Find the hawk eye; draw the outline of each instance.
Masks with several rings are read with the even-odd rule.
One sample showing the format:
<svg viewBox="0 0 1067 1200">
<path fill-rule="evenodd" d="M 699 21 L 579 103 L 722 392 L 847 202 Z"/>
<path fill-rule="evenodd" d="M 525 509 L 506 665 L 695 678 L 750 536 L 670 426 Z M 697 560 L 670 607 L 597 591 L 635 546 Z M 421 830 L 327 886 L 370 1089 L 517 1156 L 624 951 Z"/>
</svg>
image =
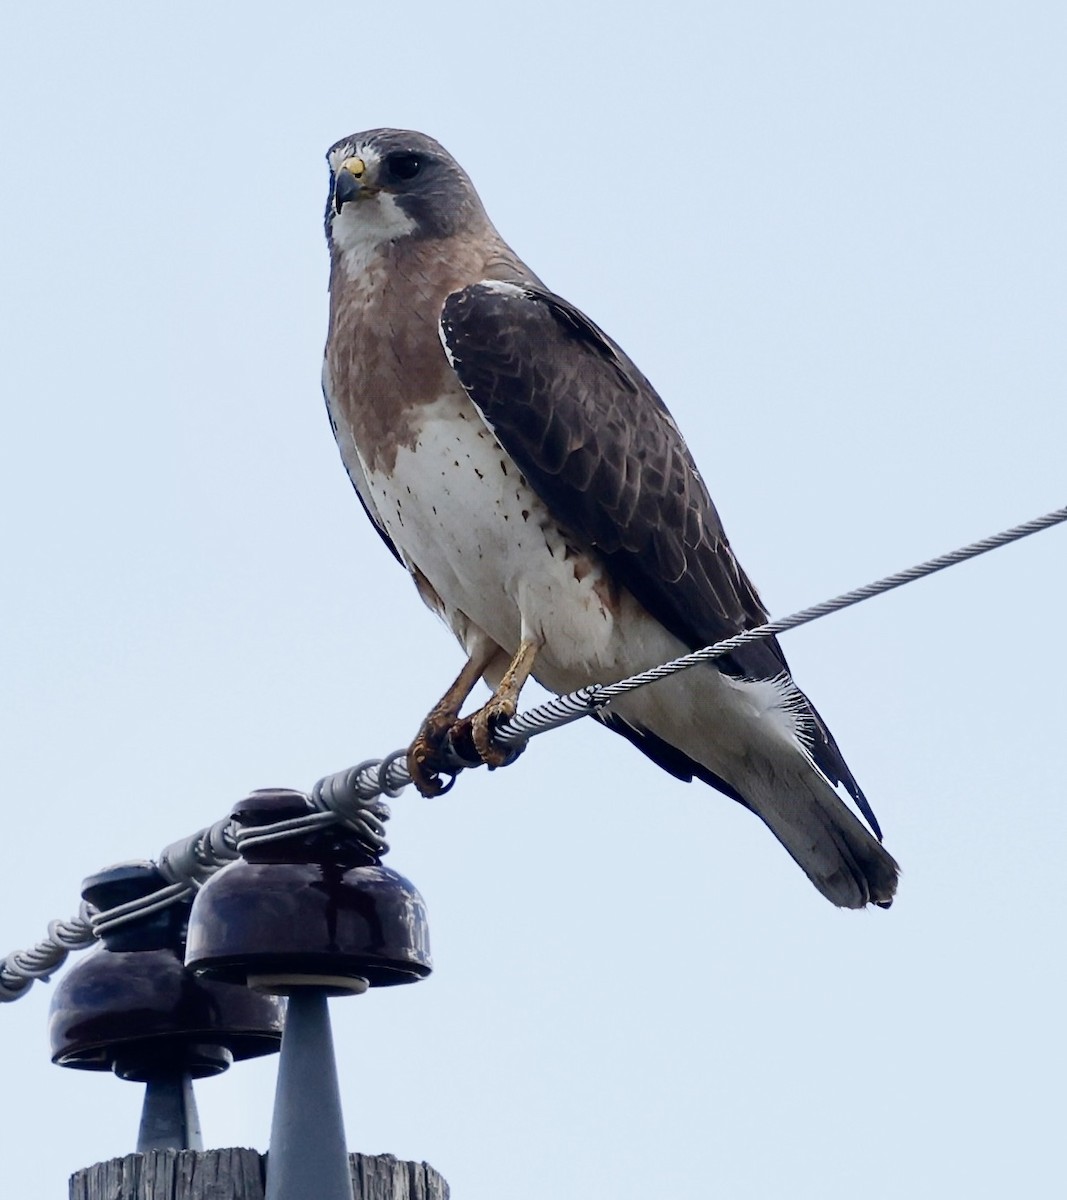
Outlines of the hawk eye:
<svg viewBox="0 0 1067 1200">
<path fill-rule="evenodd" d="M 406 181 L 415 177 L 422 170 L 423 162 L 418 155 L 407 153 L 389 155 L 387 162 L 390 174 L 395 178 L 402 181 Z"/>
</svg>

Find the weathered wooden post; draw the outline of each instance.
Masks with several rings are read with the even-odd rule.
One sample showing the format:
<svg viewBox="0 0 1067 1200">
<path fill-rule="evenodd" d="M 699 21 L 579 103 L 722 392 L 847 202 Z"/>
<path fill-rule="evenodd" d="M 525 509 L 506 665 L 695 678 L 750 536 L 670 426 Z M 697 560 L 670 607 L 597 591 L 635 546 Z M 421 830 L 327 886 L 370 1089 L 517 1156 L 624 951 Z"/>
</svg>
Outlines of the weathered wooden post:
<svg viewBox="0 0 1067 1200">
<path fill-rule="evenodd" d="M 251 1149 L 226 1149 L 197 1152 L 168 1150 L 126 1155 L 77 1172 L 70 1181 L 69 1200 L 264 1200 L 264 1181 L 267 1157 Z M 352 1154 L 349 1160 L 354 1200 L 449 1200 L 448 1185 L 433 1168 L 424 1163 L 405 1162 L 388 1155 L 376 1156 Z M 316 1200 L 314 1193 L 298 1191 L 294 1200 Z"/>
<path fill-rule="evenodd" d="M 174 1054 L 168 1059 L 169 1080 L 149 1089 L 137 1154 L 95 1165 L 71 1178 L 70 1200 L 448 1200 L 447 1184 L 431 1167 L 384 1157 L 347 1154 L 327 1002 L 329 996 L 357 995 L 371 987 L 416 982 L 431 971 L 425 910 L 419 893 L 344 825 L 314 815 L 303 793 L 272 789 L 252 794 L 233 809 L 241 857 L 209 880 L 198 893 L 189 921 L 184 978 L 200 987 L 222 989 L 261 1006 L 277 1006 L 277 996 L 289 997 L 268 1156 L 241 1149 L 199 1150 L 191 1085 L 195 1069 L 174 1071 Z M 118 1070 L 116 1053 L 95 1047 L 96 1066 Z M 77 1026 L 76 1003 L 66 1002 L 65 1028 Z M 66 1065 L 91 1066 L 85 1058 L 75 1063 L 57 1051 L 53 1057 Z M 176 1040 L 199 1047 L 191 1031 Z"/>
</svg>

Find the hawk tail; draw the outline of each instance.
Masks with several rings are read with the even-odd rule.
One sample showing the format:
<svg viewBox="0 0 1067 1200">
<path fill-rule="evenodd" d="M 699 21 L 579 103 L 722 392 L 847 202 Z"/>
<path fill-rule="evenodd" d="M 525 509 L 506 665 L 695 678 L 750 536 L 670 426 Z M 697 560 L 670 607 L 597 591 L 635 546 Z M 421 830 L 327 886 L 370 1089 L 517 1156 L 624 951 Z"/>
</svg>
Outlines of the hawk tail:
<svg viewBox="0 0 1067 1200">
<path fill-rule="evenodd" d="M 732 783 L 694 756 L 692 745 L 684 750 L 662 738 L 646 726 L 638 726 L 615 713 L 600 712 L 596 720 L 627 739 L 662 768 L 685 782 L 697 778 L 738 802 L 760 817 L 823 896 L 839 907 L 862 908 L 868 904 L 889 907 L 896 889 L 899 869 L 893 858 L 843 801 L 829 780 L 798 746 L 764 747 L 746 757 L 746 769 Z"/>
<path fill-rule="evenodd" d="M 850 810 L 820 771 L 798 753 L 757 761 L 745 785 L 745 802 L 766 824 L 823 896 L 839 907 L 858 909 L 870 904 L 889 907 L 897 887 L 899 866 L 878 840 Z"/>
</svg>

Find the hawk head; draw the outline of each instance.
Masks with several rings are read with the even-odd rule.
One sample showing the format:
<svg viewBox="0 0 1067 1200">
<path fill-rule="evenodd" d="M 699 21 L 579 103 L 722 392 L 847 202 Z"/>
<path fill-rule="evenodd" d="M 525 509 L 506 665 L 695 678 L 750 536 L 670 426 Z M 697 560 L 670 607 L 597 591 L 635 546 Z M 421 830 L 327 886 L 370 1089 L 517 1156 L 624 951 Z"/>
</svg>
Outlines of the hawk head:
<svg viewBox="0 0 1067 1200">
<path fill-rule="evenodd" d="M 477 194 L 466 173 L 437 141 L 419 132 L 384 128 L 359 133 L 336 142 L 326 154 L 330 170 L 330 194 L 325 217 L 326 235 L 331 247 L 343 257 L 353 255 L 360 258 L 379 249 L 382 244 L 408 238 L 442 238 L 478 229 L 489 222 Z"/>
</svg>

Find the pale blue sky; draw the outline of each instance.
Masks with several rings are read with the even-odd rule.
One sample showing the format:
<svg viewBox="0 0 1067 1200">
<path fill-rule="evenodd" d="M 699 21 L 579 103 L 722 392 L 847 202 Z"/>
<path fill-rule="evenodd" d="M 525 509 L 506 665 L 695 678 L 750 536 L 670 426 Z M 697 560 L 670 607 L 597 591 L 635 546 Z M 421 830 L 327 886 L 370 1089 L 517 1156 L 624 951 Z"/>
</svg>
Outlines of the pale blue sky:
<svg viewBox="0 0 1067 1200">
<path fill-rule="evenodd" d="M 0 502 L 3 560 L 0 741 L 6 798 L 0 952 L 25 945 L 75 908 L 81 877 L 114 860 L 144 856 L 221 815 L 252 786 L 295 785 L 405 743 L 460 658 L 364 520 L 333 446 L 317 383 L 325 324 L 324 149 L 340 135 L 384 123 L 438 136 L 468 168 L 500 230 L 544 280 L 603 324 L 654 381 L 685 430 L 740 555 L 776 615 L 1065 503 L 1067 10 L 1059 3 L 665 3 L 654 5 L 363 5 L 9 6 L 0 22 L 4 186 L 0 195 Z M 1049 1194 L 1062 1178 L 1064 813 L 1067 531 L 1058 530 L 787 637 L 785 650 L 869 795 L 905 877 L 891 912 L 839 913 L 821 900 L 758 821 L 714 792 L 669 780 L 621 741 L 585 724 L 543 739 L 509 772 L 469 774 L 446 799 L 395 801 L 390 863 L 420 886 L 428 902 L 437 973 L 426 983 L 333 1006 L 351 1148 L 430 1160 L 464 1200 L 660 1196 L 882 1198 Z M 8 1094 L 6 1192 L 61 1197 L 69 1171 L 133 1148 L 140 1097 L 135 1086 L 49 1066 L 46 984 L 0 1012 Z M 207 1145 L 267 1145 L 274 1061 L 240 1067 L 198 1089 Z"/>
</svg>

